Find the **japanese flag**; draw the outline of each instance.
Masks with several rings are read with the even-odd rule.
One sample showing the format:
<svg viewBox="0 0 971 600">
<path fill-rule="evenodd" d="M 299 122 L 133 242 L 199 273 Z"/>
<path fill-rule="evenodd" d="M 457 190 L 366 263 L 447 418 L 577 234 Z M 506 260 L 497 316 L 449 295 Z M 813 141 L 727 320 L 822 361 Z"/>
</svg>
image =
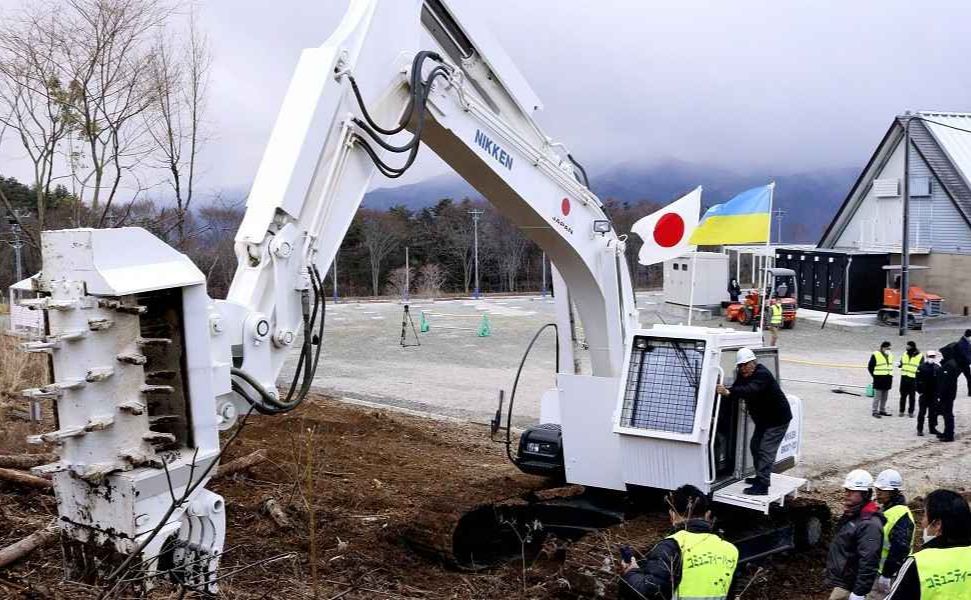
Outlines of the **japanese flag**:
<svg viewBox="0 0 971 600">
<path fill-rule="evenodd" d="M 632 227 L 632 231 L 644 240 L 638 256 L 638 262 L 643 265 L 650 265 L 674 258 L 696 248 L 688 243 L 693 231 L 698 225 L 701 202 L 702 186 L 699 187 L 659 210 L 638 220 Z"/>
</svg>

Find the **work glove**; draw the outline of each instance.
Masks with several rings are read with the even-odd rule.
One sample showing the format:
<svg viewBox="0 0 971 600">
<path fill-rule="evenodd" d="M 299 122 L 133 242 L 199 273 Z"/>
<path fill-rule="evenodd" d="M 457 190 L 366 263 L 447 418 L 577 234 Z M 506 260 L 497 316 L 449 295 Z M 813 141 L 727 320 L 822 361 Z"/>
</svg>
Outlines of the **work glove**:
<svg viewBox="0 0 971 600">
<path fill-rule="evenodd" d="M 889 577 L 880 576 L 876 583 L 876 590 L 882 593 L 886 593 L 889 592 L 891 585 L 892 581 Z"/>
<path fill-rule="evenodd" d="M 866 600 L 866 599 L 865 595 L 850 594 L 848 598 L 848 600 Z"/>
</svg>

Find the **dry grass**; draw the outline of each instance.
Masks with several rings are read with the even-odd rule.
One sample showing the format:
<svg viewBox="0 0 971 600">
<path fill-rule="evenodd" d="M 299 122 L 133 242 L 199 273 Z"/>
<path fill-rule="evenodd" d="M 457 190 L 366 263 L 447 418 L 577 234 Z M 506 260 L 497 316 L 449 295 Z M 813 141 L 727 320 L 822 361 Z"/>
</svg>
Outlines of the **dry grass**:
<svg viewBox="0 0 971 600">
<path fill-rule="evenodd" d="M 43 354 L 29 354 L 20 350 L 19 346 L 22 340 L 15 336 L 5 333 L 0 333 L 0 422 L 2 422 L 7 409 L 12 408 L 27 411 L 27 403 L 21 395 L 22 389 L 41 386 L 49 382 L 48 367 L 48 357 Z"/>
</svg>

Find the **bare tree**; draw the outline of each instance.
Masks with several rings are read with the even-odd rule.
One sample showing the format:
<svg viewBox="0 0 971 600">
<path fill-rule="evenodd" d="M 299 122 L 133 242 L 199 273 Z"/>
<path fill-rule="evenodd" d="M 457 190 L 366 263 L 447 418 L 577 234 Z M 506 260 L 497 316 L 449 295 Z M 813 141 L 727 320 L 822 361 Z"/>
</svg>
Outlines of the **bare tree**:
<svg viewBox="0 0 971 600">
<path fill-rule="evenodd" d="M 189 13 L 187 37 L 181 48 L 173 49 L 168 38 L 161 32 L 156 39 L 149 79 L 155 105 L 152 111 L 146 111 L 147 128 L 166 174 L 167 183 L 174 193 L 176 208 L 176 218 L 173 228 L 176 234 L 175 244 L 184 251 L 186 244 L 186 217 L 193 199 L 197 158 L 204 139 L 202 128 L 211 59 L 208 39 L 197 27 L 194 8 Z"/>
<path fill-rule="evenodd" d="M 149 79 L 153 57 L 153 40 L 172 10 L 163 0 L 67 0 L 58 9 L 60 26 L 58 35 L 62 69 L 67 79 L 71 107 L 77 117 L 75 133 L 79 147 L 71 149 L 74 153 L 74 171 L 82 200 L 88 199 L 95 225 L 103 227 L 123 180 L 136 186 L 133 199 L 146 187 L 134 174 L 152 148 L 147 141 L 145 120 L 139 117 L 157 103 Z"/>
<path fill-rule="evenodd" d="M 32 165 L 38 231 L 45 229 L 49 197 L 55 170 L 55 162 L 61 142 L 67 137 L 75 121 L 72 104 L 77 100 L 63 82 L 64 78 L 59 66 L 59 22 L 57 16 L 52 12 L 28 6 L 17 16 L 7 19 L 0 33 L 0 115 L 2 126 L 15 134 Z M 23 228 L 32 244 L 36 246 L 35 236 L 28 228 Z"/>
<path fill-rule="evenodd" d="M 417 289 L 420 297 L 435 298 L 440 295 L 446 280 L 445 272 L 439 264 L 429 263 L 424 265 L 419 269 Z"/>
<path fill-rule="evenodd" d="M 494 211 L 489 211 L 487 215 L 481 243 L 486 247 L 499 272 L 502 281 L 509 292 L 516 291 L 516 278 L 523 264 L 527 251 L 529 242 L 515 225 Z"/>
<path fill-rule="evenodd" d="M 234 243 L 234 234 L 242 220 L 244 209 L 243 199 L 232 200 L 217 196 L 199 210 L 200 233 L 195 239 L 188 254 L 205 273 L 210 296 L 214 298 L 225 298 L 236 269 L 236 259 Z"/>
<path fill-rule="evenodd" d="M 385 287 L 385 294 L 391 296 L 397 296 L 403 299 L 406 295 L 406 288 L 411 282 L 413 275 L 410 268 L 403 265 L 391 271 L 388 277 L 387 283 Z"/>
<path fill-rule="evenodd" d="M 398 226 L 391 215 L 362 208 L 362 224 L 361 231 L 364 245 L 367 250 L 369 258 L 373 296 L 378 296 L 380 288 L 380 277 L 381 267 L 385 259 L 399 244 L 402 236 Z"/>
<path fill-rule="evenodd" d="M 476 206 L 467 199 L 459 204 L 455 204 L 450 201 L 441 201 L 435 209 L 433 220 L 427 224 L 428 229 L 422 237 L 435 240 L 438 245 L 437 251 L 461 267 L 464 293 L 469 294 L 473 273 L 474 224 L 467 210 Z"/>
</svg>

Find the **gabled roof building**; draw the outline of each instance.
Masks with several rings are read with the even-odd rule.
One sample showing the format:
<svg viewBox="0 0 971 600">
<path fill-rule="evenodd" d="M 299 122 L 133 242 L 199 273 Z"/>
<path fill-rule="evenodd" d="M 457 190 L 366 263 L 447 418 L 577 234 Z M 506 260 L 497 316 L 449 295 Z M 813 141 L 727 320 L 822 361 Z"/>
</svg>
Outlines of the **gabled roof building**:
<svg viewBox="0 0 971 600">
<path fill-rule="evenodd" d="M 971 306 L 971 113 L 917 112 L 911 120 L 909 238 L 911 250 L 911 264 L 929 268 L 912 272 L 911 282 L 945 298 L 945 308 L 948 312 L 966 314 Z M 905 117 L 896 117 L 820 240 L 818 248 L 891 253 L 892 262 L 899 264 L 902 238 Z"/>
</svg>

